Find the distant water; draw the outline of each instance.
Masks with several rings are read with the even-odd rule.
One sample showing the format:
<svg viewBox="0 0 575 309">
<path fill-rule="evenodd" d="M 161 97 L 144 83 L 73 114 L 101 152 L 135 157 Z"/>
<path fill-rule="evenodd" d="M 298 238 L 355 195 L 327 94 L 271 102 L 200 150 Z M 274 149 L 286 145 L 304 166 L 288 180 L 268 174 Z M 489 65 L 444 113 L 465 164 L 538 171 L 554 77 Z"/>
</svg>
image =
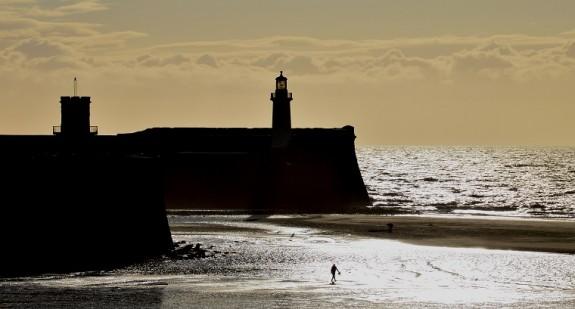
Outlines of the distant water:
<svg viewBox="0 0 575 309">
<path fill-rule="evenodd" d="M 377 147 L 360 147 L 357 152 L 360 168 L 374 206 L 436 214 L 462 214 L 540 217 L 556 217 L 571 218 L 575 217 L 575 148 L 520 148 L 454 147 L 381 146 Z"/>
</svg>

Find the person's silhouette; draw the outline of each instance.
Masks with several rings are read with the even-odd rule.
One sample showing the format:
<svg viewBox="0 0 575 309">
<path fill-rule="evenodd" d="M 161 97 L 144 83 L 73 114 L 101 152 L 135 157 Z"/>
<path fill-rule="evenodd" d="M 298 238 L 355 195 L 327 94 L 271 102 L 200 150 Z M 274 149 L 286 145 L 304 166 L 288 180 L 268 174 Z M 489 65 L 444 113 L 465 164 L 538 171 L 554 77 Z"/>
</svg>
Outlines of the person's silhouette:
<svg viewBox="0 0 575 309">
<path fill-rule="evenodd" d="M 337 281 L 335 277 L 336 272 L 336 270 L 338 274 L 341 275 L 340 271 L 339 270 L 334 263 L 331 268 L 331 272 L 332 276 L 331 280 L 331 284 L 335 284 L 336 280 Z"/>
</svg>

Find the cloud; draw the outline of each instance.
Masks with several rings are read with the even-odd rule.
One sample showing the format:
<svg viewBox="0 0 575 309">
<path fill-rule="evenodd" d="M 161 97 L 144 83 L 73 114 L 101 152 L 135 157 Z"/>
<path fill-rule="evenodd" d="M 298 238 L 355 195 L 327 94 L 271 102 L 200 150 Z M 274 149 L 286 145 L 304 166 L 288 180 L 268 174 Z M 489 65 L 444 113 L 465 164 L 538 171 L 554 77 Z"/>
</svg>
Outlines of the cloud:
<svg viewBox="0 0 575 309">
<path fill-rule="evenodd" d="M 481 74 L 486 74 L 492 76 L 492 77 L 499 76 L 503 71 L 514 67 L 513 63 L 510 60 L 495 53 L 487 52 L 482 52 L 478 50 L 460 53 L 453 56 L 452 61 L 452 71 L 456 74 L 474 74 L 472 75 Z"/>
<path fill-rule="evenodd" d="M 24 5 L 28 5 L 35 4 L 37 0 L 0 0 L 0 8 L 4 14 L 8 13 L 17 9 Z"/>
<path fill-rule="evenodd" d="M 56 22 L 44 21 L 28 18 L 10 16 L 8 17 L 0 18 L 0 45 L 31 38 L 56 39 L 75 39 L 92 36 L 99 33 L 97 30 L 98 26 L 87 23 L 61 22 Z"/>
<path fill-rule="evenodd" d="M 573 71 L 571 46 L 565 48 L 565 39 L 561 35 L 541 37 L 521 35 L 496 35 L 483 37 L 469 36 L 451 36 L 386 40 L 334 40 L 303 37 L 273 37 L 250 40 L 235 40 L 184 42 L 173 44 L 153 46 L 149 50 L 168 55 L 175 52 L 192 57 L 201 57 L 206 54 L 217 61 L 218 67 L 233 65 L 235 69 L 242 67 L 258 72 L 262 69 L 269 71 L 285 70 L 307 75 L 330 75 L 361 80 L 421 80 L 450 81 L 461 79 L 499 80 L 504 77 L 516 82 L 524 82 L 534 79 L 553 77 L 558 78 Z"/>
<path fill-rule="evenodd" d="M 6 18 L 0 19 L 0 28 L 1 33 L 7 33 L 23 29 L 26 29 L 31 28 L 37 25 L 37 22 L 31 19 L 17 18 L 8 18 L 10 17 Z"/>
<path fill-rule="evenodd" d="M 45 40 L 35 38 L 22 41 L 9 48 L 9 52 L 16 52 L 21 54 L 29 59 L 40 58 L 47 58 L 57 56 L 69 55 L 73 53 L 69 48 L 62 44 Z"/>
<path fill-rule="evenodd" d="M 1 58 L 5 64 L 7 69 L 14 70 L 18 70 L 22 72 L 27 72 L 31 75 L 36 76 L 44 72 L 49 72 L 73 69 L 91 69 L 96 67 L 94 62 L 87 62 L 87 58 L 83 58 L 80 53 L 66 45 L 59 42 L 54 42 L 47 40 L 34 38 L 21 41 L 7 48 L 0 53 Z"/>
<path fill-rule="evenodd" d="M 35 17 L 58 17 L 81 14 L 106 10 L 109 8 L 105 4 L 98 0 L 80 0 L 78 1 L 65 1 L 68 2 L 72 2 L 73 3 L 61 5 L 54 8 L 48 8 L 40 6 L 42 3 L 38 1 L 30 2 L 24 2 L 32 5 L 28 7 L 23 11 L 21 11 L 22 15 L 26 16 Z"/>
<path fill-rule="evenodd" d="M 145 74 L 137 70 L 155 70 L 167 74 L 180 74 L 177 70 L 197 70 L 203 74 L 217 76 L 234 70 L 246 75 L 283 70 L 313 78 L 353 79 L 364 82 L 425 80 L 434 82 L 455 81 L 459 79 L 498 80 L 506 78 L 514 82 L 523 82 L 545 78 L 564 78 L 574 71 L 575 43 L 564 44 L 570 33 L 564 33 L 553 36 L 502 35 L 484 36 L 446 36 L 384 40 L 338 40 L 291 36 L 269 37 L 255 39 L 181 42 L 137 48 L 130 43 L 148 34 L 127 30 L 108 31 L 101 25 L 84 22 L 70 22 L 60 17 L 99 11 L 108 9 L 106 2 L 95 0 L 61 0 L 48 6 L 45 2 L 29 0 L 0 1 L 0 48 L 4 61 L 12 67 L 20 66 L 28 70 L 54 71 L 81 68 L 100 72 L 115 71 L 119 68 L 130 68 L 129 74 Z"/>
<path fill-rule="evenodd" d="M 47 6 L 48 2 L 30 0 L 14 1 L 0 1 L 0 49 L 6 47 L 32 39 L 44 40 L 63 44 L 74 50 L 85 49 L 85 53 L 95 53 L 99 50 L 107 50 L 124 48 L 127 41 L 145 36 L 145 34 L 132 31 L 102 31 L 102 25 L 86 22 L 74 21 L 76 22 L 63 21 L 62 17 L 104 10 L 108 7 L 100 0 L 64 0 L 54 1 Z"/>
<path fill-rule="evenodd" d="M 207 65 L 207 66 L 215 68 L 218 67 L 217 61 L 213 56 L 206 54 L 204 54 L 197 59 L 196 63 L 199 64 Z"/>
<path fill-rule="evenodd" d="M 508 44 L 502 44 L 494 42 L 489 42 L 489 43 L 479 46 L 475 49 L 478 52 L 489 54 L 493 54 L 504 57 L 509 56 L 514 56 L 518 55 L 518 52 L 512 47 Z"/>
<path fill-rule="evenodd" d="M 108 51 L 116 49 L 121 49 L 128 48 L 128 42 L 134 39 L 145 37 L 147 35 L 143 33 L 131 31 L 115 31 L 117 32 L 103 33 L 95 33 L 89 36 L 84 36 L 70 39 L 66 38 L 61 38 L 61 40 L 69 44 L 73 44 L 80 48 L 84 49 L 86 53 L 98 53 L 103 50 Z"/>
<path fill-rule="evenodd" d="M 71 57 L 56 56 L 42 59 L 35 59 L 27 64 L 35 69 L 43 71 L 55 71 L 73 69 L 86 69 L 90 66 L 75 58 Z"/>
<path fill-rule="evenodd" d="M 250 64 L 252 65 L 265 68 L 274 69 L 275 69 L 283 64 L 288 57 L 287 54 L 281 53 L 274 53 L 261 57 Z"/>
<path fill-rule="evenodd" d="M 567 45 L 566 50 L 566 55 L 571 58 L 575 58 L 575 41 L 574 41 Z"/>
<path fill-rule="evenodd" d="M 20 53 L 26 57 L 52 57 L 64 55 L 77 58 L 76 62 L 102 70 L 115 68 L 119 65 L 132 68 L 162 68 L 169 70 L 174 67 L 190 69 L 203 67 L 202 71 L 207 75 L 207 70 L 225 68 L 261 74 L 261 70 L 272 72 L 280 70 L 310 76 L 338 76 L 345 79 L 352 78 L 360 80 L 411 80 L 454 81 L 461 79 L 497 80 L 504 78 L 517 82 L 524 82 L 541 78 L 560 78 L 574 71 L 573 58 L 575 54 L 574 44 L 565 45 L 564 40 L 557 40 L 556 44 L 549 44 L 551 39 L 533 38 L 531 43 L 524 37 L 507 37 L 507 42 L 500 37 L 470 38 L 439 38 L 432 43 L 427 38 L 418 42 L 414 39 L 383 41 L 349 41 L 286 37 L 282 39 L 275 37 L 264 39 L 238 41 L 190 42 L 174 45 L 168 49 L 166 45 L 130 50 L 126 45 L 130 40 L 145 35 L 140 33 L 127 32 L 97 33 L 69 37 L 57 36 L 52 40 L 35 39 L 21 40 L 11 46 L 11 51 Z M 123 53 L 98 55 L 99 50 L 106 51 L 112 48 L 123 49 Z M 324 48 L 327 46 L 339 46 L 338 49 Z M 446 52 L 434 55 L 439 49 Z M 55 65 L 50 67 L 56 70 L 61 66 Z M 428 52 L 427 48 L 432 48 L 434 52 Z"/>
<path fill-rule="evenodd" d="M 36 3 L 36 1 L 34 0 L 0 0 L 0 6 L 4 7 L 5 6 L 11 6 L 19 4 L 25 4 Z"/>
<path fill-rule="evenodd" d="M 559 36 L 567 38 L 575 38 L 575 30 L 570 30 L 572 31 L 568 31 L 560 33 Z"/>
<path fill-rule="evenodd" d="M 136 65 L 146 67 L 163 67 L 173 65 L 171 66 L 176 66 L 191 62 L 189 57 L 177 54 L 172 56 L 164 57 L 158 57 L 147 54 L 136 57 Z"/>
<path fill-rule="evenodd" d="M 308 56 L 299 55 L 292 58 L 284 64 L 285 68 L 289 68 L 289 70 L 297 74 L 312 74 L 317 73 L 320 71 L 318 67 L 314 63 L 313 59 Z"/>
</svg>

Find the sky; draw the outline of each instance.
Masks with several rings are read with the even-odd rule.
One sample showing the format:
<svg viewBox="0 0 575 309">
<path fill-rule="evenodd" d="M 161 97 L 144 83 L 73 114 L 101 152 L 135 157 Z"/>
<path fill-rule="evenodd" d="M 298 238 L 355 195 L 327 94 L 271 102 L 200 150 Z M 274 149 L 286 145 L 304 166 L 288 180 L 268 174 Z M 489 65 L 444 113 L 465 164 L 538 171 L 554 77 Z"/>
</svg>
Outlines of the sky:
<svg viewBox="0 0 575 309">
<path fill-rule="evenodd" d="M 91 125 L 97 125 L 101 135 L 139 131 L 151 127 L 271 127 L 271 104 L 269 97 L 280 69 L 288 78 L 288 89 L 293 92 L 292 119 L 293 127 L 338 127 L 354 125 L 359 145 L 496 145 L 575 146 L 575 18 L 575 0 L 349 0 L 164 0 L 0 0 L 0 134 L 51 134 L 52 125 L 59 125 L 59 96 L 73 94 L 73 77 L 79 78 L 79 94 L 92 97 Z"/>
</svg>

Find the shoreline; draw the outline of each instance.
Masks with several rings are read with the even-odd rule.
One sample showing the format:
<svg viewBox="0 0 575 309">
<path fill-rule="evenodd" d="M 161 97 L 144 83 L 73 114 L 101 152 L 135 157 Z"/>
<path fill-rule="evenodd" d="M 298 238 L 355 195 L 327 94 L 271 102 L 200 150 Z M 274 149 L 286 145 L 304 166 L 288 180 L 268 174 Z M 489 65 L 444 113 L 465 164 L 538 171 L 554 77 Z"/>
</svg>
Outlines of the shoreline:
<svg viewBox="0 0 575 309">
<path fill-rule="evenodd" d="M 534 219 L 494 217 L 490 218 L 462 217 L 418 216 L 411 215 L 403 216 L 391 216 L 356 214 L 320 214 L 316 215 L 301 215 L 285 217 L 263 217 L 259 220 L 275 224 L 290 226 L 315 228 L 339 234 L 347 234 L 400 241 L 416 245 L 448 247 L 477 248 L 505 250 L 528 251 L 570 254 L 575 254 L 575 222 L 558 219 Z M 393 224 L 393 232 L 388 232 L 388 222 Z"/>
</svg>

